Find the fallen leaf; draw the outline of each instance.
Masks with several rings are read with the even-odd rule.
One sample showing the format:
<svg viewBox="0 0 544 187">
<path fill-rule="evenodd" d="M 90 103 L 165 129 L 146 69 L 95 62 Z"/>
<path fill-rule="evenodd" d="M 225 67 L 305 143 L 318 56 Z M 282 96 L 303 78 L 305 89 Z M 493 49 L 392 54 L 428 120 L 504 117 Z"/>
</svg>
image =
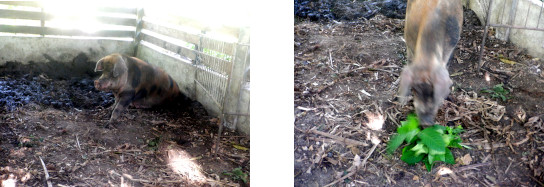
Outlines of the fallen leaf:
<svg viewBox="0 0 544 187">
<path fill-rule="evenodd" d="M 415 175 L 414 174 L 413 179 L 414 181 L 418 181 L 420 179 L 419 176 Z"/>
<path fill-rule="evenodd" d="M 486 178 L 492 182 L 492 183 L 496 183 L 496 178 L 490 175 L 486 175 Z"/>
<path fill-rule="evenodd" d="M 329 157 L 325 157 L 326 160 L 330 163 L 334 165 L 337 165 L 338 163 L 338 161 L 334 159 Z"/>
<path fill-rule="evenodd" d="M 353 165 L 354 167 L 358 167 L 361 163 L 361 160 L 359 155 L 355 155 L 353 161 Z"/>
<path fill-rule="evenodd" d="M 245 151 L 250 150 L 247 148 L 236 144 L 232 144 L 234 148 Z"/>
<path fill-rule="evenodd" d="M 357 155 L 360 154 L 360 150 L 356 147 L 351 147 L 351 151 L 353 155 Z"/>
<path fill-rule="evenodd" d="M 522 106 L 520 106 L 515 110 L 515 114 L 519 121 L 524 122 L 525 122 L 526 118 L 526 113 L 524 109 L 523 110 Z"/>
<path fill-rule="evenodd" d="M 459 158 L 459 160 L 460 164 L 465 165 L 470 165 L 470 164 L 472 161 L 472 159 L 470 155 L 469 154 L 465 154 L 463 157 Z"/>
<path fill-rule="evenodd" d="M 500 58 L 500 61 L 507 64 L 514 65 L 517 63 L 517 62 L 509 60 L 504 58 Z"/>
<path fill-rule="evenodd" d="M 450 77 L 455 77 L 456 76 L 463 75 L 463 72 L 457 72 L 452 74 L 451 73 Z"/>
</svg>

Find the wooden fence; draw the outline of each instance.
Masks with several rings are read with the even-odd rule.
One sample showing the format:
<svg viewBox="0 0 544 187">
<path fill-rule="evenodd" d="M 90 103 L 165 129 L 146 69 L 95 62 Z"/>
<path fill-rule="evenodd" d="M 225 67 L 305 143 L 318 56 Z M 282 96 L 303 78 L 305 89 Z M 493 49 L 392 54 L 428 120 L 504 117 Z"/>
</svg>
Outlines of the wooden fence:
<svg viewBox="0 0 544 187">
<path fill-rule="evenodd" d="M 0 5 L 6 5 L 14 7 L 25 7 L 37 9 L 42 11 L 22 10 L 0 9 L 0 18 L 6 19 L 27 20 L 33 20 L 41 24 L 32 26 L 22 25 L 16 25 L 0 24 L 0 32 L 10 33 L 31 34 L 39 35 L 76 36 L 112 37 L 123 38 L 135 38 L 135 30 L 116 30 L 112 29 L 108 30 L 99 30 L 95 32 L 88 32 L 77 29 L 64 29 L 47 26 L 48 22 L 53 20 L 56 18 L 53 12 L 47 12 L 39 2 L 29 1 L 0 1 Z M 103 13 L 133 15 L 134 18 L 107 16 L 93 16 L 92 18 L 101 24 L 136 27 L 137 23 L 137 16 L 136 18 L 137 8 L 106 7 L 99 7 L 94 11 Z"/>
</svg>

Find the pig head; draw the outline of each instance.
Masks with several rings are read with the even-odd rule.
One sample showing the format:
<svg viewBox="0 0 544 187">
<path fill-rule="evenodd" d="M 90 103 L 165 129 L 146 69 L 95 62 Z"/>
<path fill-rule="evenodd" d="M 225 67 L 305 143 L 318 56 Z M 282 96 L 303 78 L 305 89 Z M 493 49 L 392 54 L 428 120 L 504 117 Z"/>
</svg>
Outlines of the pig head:
<svg viewBox="0 0 544 187">
<path fill-rule="evenodd" d="M 113 111 L 109 122 L 116 120 L 125 109 L 131 104 L 138 108 L 144 108 L 149 107 L 173 100 L 181 94 L 177 84 L 164 70 L 152 65 L 137 58 L 119 54 L 111 54 L 99 60 L 96 65 L 95 72 L 102 71 L 102 75 L 93 83 L 98 90 L 105 91 L 112 91 L 115 97 L 115 102 L 113 106 Z"/>
<path fill-rule="evenodd" d="M 425 126 L 434 125 L 434 119 L 438 110 L 449 93 L 452 83 L 446 66 L 459 39 L 463 21 L 461 0 L 408 0 L 406 14 L 404 38 L 407 46 L 407 57 L 410 62 L 403 70 L 400 77 L 400 83 L 398 92 L 399 100 L 403 106 L 406 102 L 406 98 L 413 88 L 414 105 L 418 117 L 421 124 Z"/>
</svg>

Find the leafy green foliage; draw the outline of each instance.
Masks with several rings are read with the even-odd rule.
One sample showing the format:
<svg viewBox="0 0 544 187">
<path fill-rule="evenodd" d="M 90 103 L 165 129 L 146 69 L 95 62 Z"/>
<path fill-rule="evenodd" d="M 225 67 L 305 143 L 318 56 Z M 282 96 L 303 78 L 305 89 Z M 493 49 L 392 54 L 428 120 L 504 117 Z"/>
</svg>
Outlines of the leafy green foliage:
<svg viewBox="0 0 544 187">
<path fill-rule="evenodd" d="M 492 89 L 484 89 L 480 91 L 483 93 L 489 93 L 491 94 L 491 98 L 499 98 L 503 101 L 505 101 L 508 99 L 510 99 L 510 97 L 505 96 L 510 92 L 502 86 L 504 86 L 501 82 L 501 84 L 494 85 Z"/>
<path fill-rule="evenodd" d="M 241 167 L 240 167 L 233 169 L 232 172 L 224 172 L 223 174 L 231 177 L 233 181 L 240 180 L 247 184 L 248 176 L 245 172 L 242 171 Z"/>
<path fill-rule="evenodd" d="M 415 115 L 412 114 L 408 116 L 406 121 L 401 121 L 401 127 L 397 128 L 397 134 L 393 135 L 387 146 L 387 152 L 391 154 L 406 141 L 407 145 L 403 147 L 401 159 L 408 164 L 411 165 L 415 164 L 419 162 L 423 162 L 429 172 L 430 172 L 435 162 L 440 161 L 450 164 L 455 164 L 455 160 L 450 148 L 471 148 L 460 144 L 461 140 L 459 135 L 463 130 L 462 126 L 453 127 L 447 127 L 439 125 L 436 125 L 420 130 L 418 120 Z"/>
<path fill-rule="evenodd" d="M 149 149 L 154 151 L 158 150 L 158 146 L 160 142 L 160 137 L 155 137 L 155 138 L 147 140 L 147 144 L 149 145 L 147 145 Z"/>
<path fill-rule="evenodd" d="M 416 135 L 420 132 L 418 121 L 417 117 L 414 115 L 410 115 L 407 117 L 407 121 L 401 121 L 401 125 L 402 126 L 397 129 L 398 134 L 395 134 L 388 143 L 387 152 L 391 154 L 405 141 L 409 143 L 413 143 L 415 140 Z"/>
</svg>

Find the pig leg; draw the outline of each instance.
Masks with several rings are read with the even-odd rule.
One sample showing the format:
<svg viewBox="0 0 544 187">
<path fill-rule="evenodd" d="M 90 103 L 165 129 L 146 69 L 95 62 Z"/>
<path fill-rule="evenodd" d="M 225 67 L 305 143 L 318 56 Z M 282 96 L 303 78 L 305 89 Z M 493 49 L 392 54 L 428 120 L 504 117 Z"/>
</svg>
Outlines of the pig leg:
<svg viewBox="0 0 544 187">
<path fill-rule="evenodd" d="M 133 91 L 131 92 L 123 92 L 119 94 L 119 99 L 117 100 L 113 110 L 109 123 L 111 123 L 118 118 L 121 114 L 127 107 L 130 104 L 134 97 L 134 93 Z"/>
</svg>

